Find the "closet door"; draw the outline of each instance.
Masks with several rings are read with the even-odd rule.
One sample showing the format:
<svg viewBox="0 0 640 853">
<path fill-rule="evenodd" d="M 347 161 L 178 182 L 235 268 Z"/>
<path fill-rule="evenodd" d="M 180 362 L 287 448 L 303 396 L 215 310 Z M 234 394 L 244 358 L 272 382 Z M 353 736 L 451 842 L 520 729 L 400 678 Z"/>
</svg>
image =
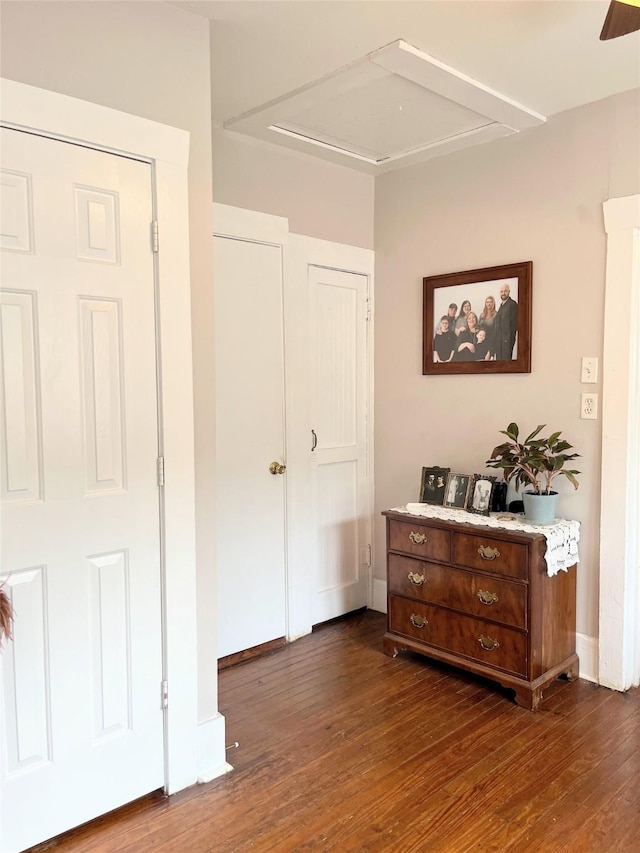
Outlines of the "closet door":
<svg viewBox="0 0 640 853">
<path fill-rule="evenodd" d="M 311 459 L 315 576 L 312 617 L 314 625 L 368 605 L 370 557 L 370 532 L 367 433 L 368 388 L 367 355 L 368 277 L 363 274 L 309 265 L 311 396 L 310 405 L 313 426 Z"/>
<path fill-rule="evenodd" d="M 253 232 L 242 224 L 242 215 L 259 221 L 260 214 L 227 208 L 239 221 L 214 237 L 214 284 L 216 387 L 216 479 L 217 505 L 216 520 L 218 597 L 218 657 L 224 657 L 286 636 L 285 464 L 283 329 L 283 244 L 242 237 Z M 223 205 L 214 205 L 216 231 L 229 224 Z"/>
</svg>

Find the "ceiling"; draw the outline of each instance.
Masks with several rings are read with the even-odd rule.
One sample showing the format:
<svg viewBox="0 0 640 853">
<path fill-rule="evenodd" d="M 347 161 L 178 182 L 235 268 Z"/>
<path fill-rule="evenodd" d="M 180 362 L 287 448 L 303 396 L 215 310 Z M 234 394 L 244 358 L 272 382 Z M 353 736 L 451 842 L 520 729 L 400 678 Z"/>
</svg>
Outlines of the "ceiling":
<svg viewBox="0 0 640 853">
<path fill-rule="evenodd" d="M 211 19 L 212 109 L 214 123 L 375 174 L 463 147 L 525 129 L 559 112 L 640 86 L 640 31 L 604 43 L 598 39 L 610 0 L 340 0 L 186 0 L 171 4 Z"/>
</svg>

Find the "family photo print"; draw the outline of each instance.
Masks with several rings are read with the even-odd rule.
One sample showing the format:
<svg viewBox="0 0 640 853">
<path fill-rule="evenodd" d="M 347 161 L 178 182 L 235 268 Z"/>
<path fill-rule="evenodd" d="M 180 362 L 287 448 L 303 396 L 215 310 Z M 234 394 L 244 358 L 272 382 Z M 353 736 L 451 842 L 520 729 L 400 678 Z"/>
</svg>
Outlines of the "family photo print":
<svg viewBox="0 0 640 853">
<path fill-rule="evenodd" d="M 443 506 L 445 489 L 450 468 L 431 467 L 423 467 L 420 491 L 420 502 Z"/>
<path fill-rule="evenodd" d="M 423 375 L 485 373 L 527 373 L 531 371 L 531 305 L 532 261 L 423 278 Z"/>
</svg>

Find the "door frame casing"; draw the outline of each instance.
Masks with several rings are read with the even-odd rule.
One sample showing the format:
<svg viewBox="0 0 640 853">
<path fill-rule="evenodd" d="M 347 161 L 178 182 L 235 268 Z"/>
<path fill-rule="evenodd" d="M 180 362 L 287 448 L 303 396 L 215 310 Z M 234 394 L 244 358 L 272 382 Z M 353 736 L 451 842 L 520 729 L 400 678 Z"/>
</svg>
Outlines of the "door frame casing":
<svg viewBox="0 0 640 853">
<path fill-rule="evenodd" d="M 166 478 L 160 501 L 162 538 L 163 626 L 164 675 L 170 691 L 164 726 L 165 790 L 170 794 L 197 782 L 199 771 L 199 732 L 197 716 L 197 665 L 194 452 L 187 168 L 189 151 L 189 133 L 133 115 L 7 79 L 0 79 L 1 117 L 4 126 L 149 162 L 152 168 L 155 214 L 163 247 L 157 258 L 156 279 L 159 377 L 158 400 L 160 451 L 166 461 Z M 223 725 L 213 732 L 216 744 L 206 744 L 208 761 L 214 755 L 222 773 L 226 770 Z M 171 365 L 171 370 L 162 370 L 163 363 Z"/>
<path fill-rule="evenodd" d="M 618 690 L 626 690 L 640 681 L 640 641 L 637 636 L 640 623 L 640 583 L 638 576 L 640 541 L 638 527 L 640 508 L 640 462 L 637 439 L 640 429 L 640 368 L 637 361 L 640 351 L 640 256 L 640 195 L 608 199 L 603 205 L 604 221 L 607 243 L 603 361 L 600 573 L 599 634 L 599 684 Z M 620 321 L 626 318 L 628 327 L 623 328 Z"/>
</svg>

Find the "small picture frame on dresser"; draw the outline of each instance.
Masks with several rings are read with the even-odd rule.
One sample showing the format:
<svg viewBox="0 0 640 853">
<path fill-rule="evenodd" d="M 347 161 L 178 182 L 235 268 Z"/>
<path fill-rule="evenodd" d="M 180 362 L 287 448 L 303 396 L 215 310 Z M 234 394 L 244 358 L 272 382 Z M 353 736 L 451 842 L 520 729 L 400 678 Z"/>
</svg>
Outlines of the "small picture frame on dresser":
<svg viewBox="0 0 640 853">
<path fill-rule="evenodd" d="M 493 490 L 496 482 L 497 477 L 478 474 L 474 474 L 468 494 L 468 500 L 466 509 L 470 512 L 475 514 L 488 516 L 491 509 L 491 502 Z"/>
<path fill-rule="evenodd" d="M 420 502 L 442 506 L 443 504 L 447 479 L 450 469 L 438 467 L 422 467 L 422 474 L 420 492 Z"/>
<path fill-rule="evenodd" d="M 469 492 L 472 476 L 471 474 L 450 473 L 447 479 L 443 504 L 445 507 L 465 509 Z"/>
</svg>

